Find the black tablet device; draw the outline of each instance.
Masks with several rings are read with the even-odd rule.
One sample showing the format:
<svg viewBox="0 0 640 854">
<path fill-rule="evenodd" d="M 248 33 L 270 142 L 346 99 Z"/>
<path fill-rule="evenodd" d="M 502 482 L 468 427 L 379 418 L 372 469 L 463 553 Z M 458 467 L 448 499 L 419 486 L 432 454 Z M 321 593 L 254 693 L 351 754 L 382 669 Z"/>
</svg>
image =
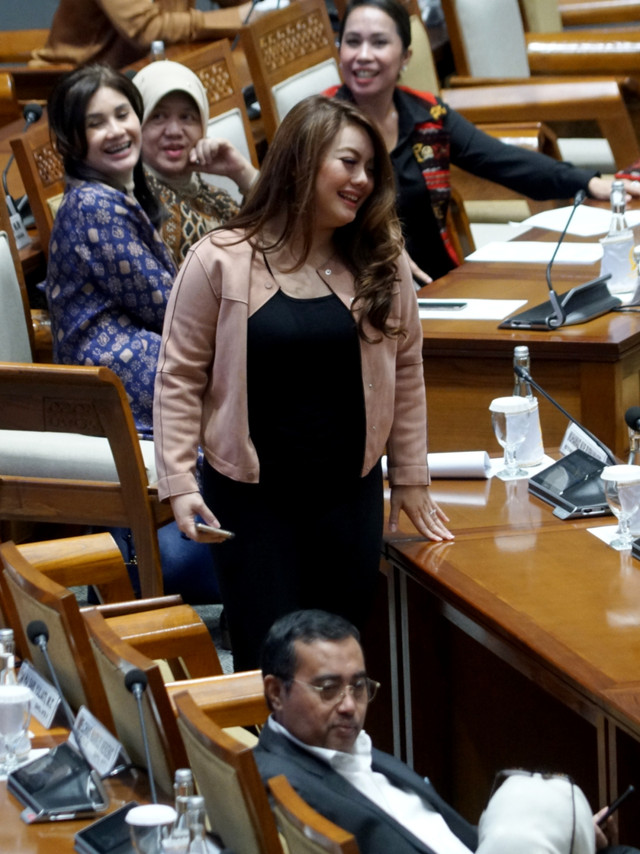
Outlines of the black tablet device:
<svg viewBox="0 0 640 854">
<path fill-rule="evenodd" d="M 532 476 L 529 480 L 528 491 L 555 507 L 553 513 L 563 519 L 579 517 L 610 515 L 611 511 L 606 501 L 601 473 L 606 464 L 598 460 L 581 450 L 575 450 L 544 470 Z"/>
</svg>

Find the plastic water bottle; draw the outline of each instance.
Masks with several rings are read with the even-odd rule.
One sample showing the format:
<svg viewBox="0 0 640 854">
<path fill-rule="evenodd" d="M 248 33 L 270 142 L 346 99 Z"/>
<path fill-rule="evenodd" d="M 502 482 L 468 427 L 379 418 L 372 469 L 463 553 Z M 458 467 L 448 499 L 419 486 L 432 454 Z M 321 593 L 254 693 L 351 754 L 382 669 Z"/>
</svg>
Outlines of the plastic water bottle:
<svg viewBox="0 0 640 854">
<path fill-rule="evenodd" d="M 628 225 L 626 218 L 626 192 L 623 181 L 617 180 L 612 182 L 611 197 L 611 220 L 609 230 L 606 236 L 600 240 L 603 252 L 600 275 L 612 274 L 607 284 L 610 293 L 615 294 L 633 291 L 636 285 L 636 268 L 634 254 L 634 238 L 632 229 Z"/>
<path fill-rule="evenodd" d="M 150 57 L 151 61 L 157 61 L 166 60 L 166 54 L 164 41 L 160 40 L 152 41 L 150 49 Z"/>
<path fill-rule="evenodd" d="M 518 463 L 522 466 L 535 466 L 542 462 L 544 455 L 544 448 L 542 438 L 538 401 L 533 394 L 531 385 L 515 372 L 515 368 L 520 367 L 530 374 L 530 355 L 528 346 L 515 346 L 513 360 L 514 368 L 514 384 L 513 395 L 525 397 L 530 401 L 530 412 L 527 436 L 524 442 L 518 449 Z"/>
</svg>

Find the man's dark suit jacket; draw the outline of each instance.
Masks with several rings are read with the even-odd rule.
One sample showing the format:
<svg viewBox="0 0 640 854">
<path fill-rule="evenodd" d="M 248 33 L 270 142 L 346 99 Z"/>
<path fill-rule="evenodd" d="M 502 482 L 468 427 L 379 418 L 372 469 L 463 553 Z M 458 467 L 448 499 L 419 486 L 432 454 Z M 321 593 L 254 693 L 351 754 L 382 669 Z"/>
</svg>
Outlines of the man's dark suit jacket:
<svg viewBox="0 0 640 854">
<path fill-rule="evenodd" d="M 264 781 L 283 773 L 300 796 L 320 813 L 356 837 L 361 854 L 417 854 L 435 854 L 432 850 L 392 817 L 360 792 L 326 763 L 274 731 L 267 725 L 263 730 L 254 752 L 257 764 Z M 399 760 L 373 748 L 373 770 L 385 774 L 392 783 L 417 793 L 433 806 L 443 817 L 454 834 L 474 852 L 478 843 L 476 828 L 471 825 L 442 800 L 433 787 Z"/>
</svg>

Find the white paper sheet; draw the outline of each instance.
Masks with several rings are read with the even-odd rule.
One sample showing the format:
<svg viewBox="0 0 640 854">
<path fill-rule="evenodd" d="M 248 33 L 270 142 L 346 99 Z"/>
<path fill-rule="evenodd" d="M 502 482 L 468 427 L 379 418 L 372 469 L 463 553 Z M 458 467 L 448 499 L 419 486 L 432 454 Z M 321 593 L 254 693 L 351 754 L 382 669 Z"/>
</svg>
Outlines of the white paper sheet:
<svg viewBox="0 0 640 854">
<path fill-rule="evenodd" d="M 462 301 L 466 304 L 462 309 L 449 310 L 445 308 L 433 309 L 426 307 L 419 307 L 419 315 L 421 319 L 453 319 L 476 320 L 502 320 L 525 305 L 528 300 L 470 299 L 462 298 L 457 300 L 451 299 L 452 304 Z M 447 302 L 447 300 L 433 300 L 440 305 Z"/>
<path fill-rule="evenodd" d="M 583 205 L 577 208 L 566 233 L 585 237 L 605 234 L 609 228 L 611 214 L 609 210 L 591 207 Z M 560 232 L 564 230 L 573 207 L 567 206 L 536 214 L 520 223 L 532 227 L 538 227 Z M 626 212 L 627 221 L 630 227 L 640 224 L 640 211 L 631 210 Z"/>
<path fill-rule="evenodd" d="M 532 241 L 510 241 L 500 242 L 496 241 L 487 244 L 466 257 L 466 261 L 538 263 L 549 263 L 557 244 Z M 595 263 L 601 259 L 603 253 L 602 246 L 598 243 L 563 243 L 559 248 L 553 264 L 584 264 Z"/>
</svg>

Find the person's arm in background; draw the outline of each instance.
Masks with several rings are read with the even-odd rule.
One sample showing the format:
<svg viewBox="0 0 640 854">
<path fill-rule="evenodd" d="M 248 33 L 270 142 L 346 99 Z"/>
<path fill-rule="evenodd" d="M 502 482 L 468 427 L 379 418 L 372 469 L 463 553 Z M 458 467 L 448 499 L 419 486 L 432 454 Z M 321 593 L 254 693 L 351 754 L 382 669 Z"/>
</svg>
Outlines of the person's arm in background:
<svg viewBox="0 0 640 854">
<path fill-rule="evenodd" d="M 565 161 L 559 161 L 544 154 L 506 143 L 481 131 L 455 111 L 447 107 L 444 123 L 451 136 L 451 163 L 473 174 L 493 181 L 536 200 L 566 199 L 573 197 L 579 189 L 584 189 L 594 198 L 609 199 L 611 181 L 599 177 L 596 170 L 579 168 Z M 629 196 L 640 197 L 640 182 L 624 181 Z"/>
<path fill-rule="evenodd" d="M 239 4 L 228 4 L 228 8 L 205 11 L 193 8 L 193 3 L 188 0 L 167 2 L 146 0 L 98 0 L 101 9 L 117 31 L 128 40 L 147 49 L 154 40 L 161 40 L 168 44 L 233 36 L 237 33 L 250 9 L 250 2 Z"/>
</svg>

